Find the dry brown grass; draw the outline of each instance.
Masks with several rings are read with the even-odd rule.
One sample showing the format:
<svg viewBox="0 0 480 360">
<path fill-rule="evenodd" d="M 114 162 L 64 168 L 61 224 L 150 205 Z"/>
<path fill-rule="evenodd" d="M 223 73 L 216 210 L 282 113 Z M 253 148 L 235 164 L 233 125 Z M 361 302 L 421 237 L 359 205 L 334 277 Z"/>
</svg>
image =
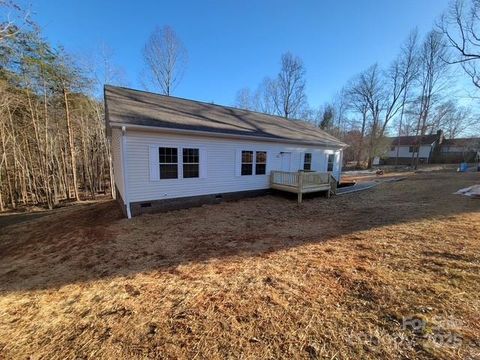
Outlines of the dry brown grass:
<svg viewBox="0 0 480 360">
<path fill-rule="evenodd" d="M 478 174 L 417 174 L 402 182 L 381 184 L 373 190 L 330 199 L 313 198 L 298 207 L 294 200 L 271 196 L 161 214 L 142 216 L 129 221 L 122 218 L 113 202 L 79 205 L 3 229 L 0 238 L 0 358 L 165 358 L 332 358 L 336 359 L 402 358 L 478 358 L 480 353 L 480 201 L 452 194 L 456 189 L 480 182 Z M 427 321 L 427 327 L 421 334 L 402 328 L 402 317 L 416 315 Z M 439 345 L 440 334 L 463 338 L 455 346 Z"/>
</svg>

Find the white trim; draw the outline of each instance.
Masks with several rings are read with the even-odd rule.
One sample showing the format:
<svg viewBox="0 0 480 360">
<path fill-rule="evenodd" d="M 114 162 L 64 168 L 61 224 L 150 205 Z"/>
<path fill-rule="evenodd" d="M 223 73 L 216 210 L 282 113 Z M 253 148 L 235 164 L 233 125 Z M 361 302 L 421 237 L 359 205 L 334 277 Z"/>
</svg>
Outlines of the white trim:
<svg viewBox="0 0 480 360">
<path fill-rule="evenodd" d="M 235 149 L 235 175 L 236 177 L 240 177 L 241 176 L 242 158 L 242 150 L 240 149 Z"/>
<path fill-rule="evenodd" d="M 124 188 L 125 192 L 124 196 L 124 200 L 126 208 L 127 216 L 128 219 L 131 219 L 131 213 L 128 192 L 128 186 L 127 167 L 126 148 L 127 150 L 126 128 L 124 125 L 122 128 L 122 154 L 123 168 Z"/>
<path fill-rule="evenodd" d="M 207 150 L 204 148 L 200 147 L 199 150 L 199 177 L 200 179 L 204 179 L 208 177 L 208 169 Z"/>
<path fill-rule="evenodd" d="M 167 145 L 163 143 L 157 143 L 149 145 L 149 154 L 150 182 L 154 182 L 161 181 L 163 182 L 168 181 L 189 180 L 194 179 L 202 179 L 207 178 L 207 152 L 205 148 L 194 145 L 183 146 L 171 145 Z M 177 149 L 177 163 L 169 163 L 172 164 L 177 164 L 177 178 L 162 179 L 160 175 L 160 167 L 161 163 L 158 154 L 159 148 L 173 148 Z M 185 178 L 183 171 L 183 149 L 198 149 L 199 153 L 199 176 L 197 177 Z M 152 165 L 158 167 L 153 170 L 158 171 L 158 177 L 152 178 Z M 155 165 L 151 160 L 152 154 L 152 149 L 155 149 L 156 159 Z"/>
<path fill-rule="evenodd" d="M 158 181 L 160 180 L 160 176 L 159 157 L 159 147 L 155 145 L 149 145 L 149 179 L 151 182 Z"/>
<path fill-rule="evenodd" d="M 347 147 L 350 145 L 339 145 L 324 143 L 324 144 L 313 141 L 306 141 L 285 139 L 248 135 L 230 134 L 226 133 L 197 130 L 180 129 L 176 128 L 171 129 L 169 128 L 140 125 L 125 124 L 116 122 L 109 122 L 110 127 L 126 127 L 135 130 L 145 130 L 157 132 L 180 134 L 202 135 L 209 137 L 215 137 L 254 140 L 258 141 L 273 142 L 279 144 L 292 144 L 313 146 L 317 148 L 338 149 L 342 149 Z"/>
<path fill-rule="evenodd" d="M 175 180 L 182 180 L 184 179 L 183 174 L 183 151 L 184 147 L 178 146 L 177 147 L 177 179 Z M 171 179 L 174 180 L 176 179 Z"/>
<path fill-rule="evenodd" d="M 265 149 L 260 148 L 256 148 L 250 145 L 237 149 L 236 148 L 235 161 L 235 175 L 239 177 L 265 176 L 269 175 L 269 152 Z M 242 163 L 242 151 L 250 151 L 253 153 L 252 158 L 252 175 L 241 175 Z M 256 174 L 256 164 L 257 166 L 256 158 L 257 152 L 264 152 L 266 155 L 265 170 L 265 174 Z"/>
</svg>

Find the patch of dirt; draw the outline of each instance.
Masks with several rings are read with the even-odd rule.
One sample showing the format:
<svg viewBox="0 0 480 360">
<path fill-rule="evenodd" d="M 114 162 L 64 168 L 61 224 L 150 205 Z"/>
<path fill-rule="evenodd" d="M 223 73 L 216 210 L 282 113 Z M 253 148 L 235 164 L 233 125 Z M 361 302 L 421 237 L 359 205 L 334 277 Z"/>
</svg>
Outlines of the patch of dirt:
<svg viewBox="0 0 480 360">
<path fill-rule="evenodd" d="M 411 174 L 402 182 L 382 183 L 372 190 L 334 198 L 310 197 L 300 206 L 287 197 L 269 196 L 127 219 L 122 218 L 119 208 L 112 200 L 69 206 L 22 223 L 11 223 L 0 230 L 0 358 L 169 358 L 391 358 L 474 358 L 479 356 L 480 323 L 478 295 L 480 291 L 480 200 L 453 195 L 454 191 L 478 182 L 479 174 L 436 173 Z M 406 320 L 420 315 L 428 328 L 419 337 L 401 324 Z M 465 339 L 458 344 L 438 344 L 438 339 L 450 334 Z M 441 323 L 436 339 L 427 337 L 435 334 L 437 323 Z"/>
</svg>

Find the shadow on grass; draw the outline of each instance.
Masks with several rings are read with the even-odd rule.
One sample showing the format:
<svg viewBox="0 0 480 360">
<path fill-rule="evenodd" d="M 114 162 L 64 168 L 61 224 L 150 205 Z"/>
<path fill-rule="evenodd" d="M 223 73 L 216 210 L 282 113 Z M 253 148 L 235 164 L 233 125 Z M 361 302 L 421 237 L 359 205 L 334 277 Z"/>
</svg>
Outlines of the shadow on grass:
<svg viewBox="0 0 480 360">
<path fill-rule="evenodd" d="M 297 205 L 295 195 L 279 194 L 159 214 L 139 216 L 130 220 L 124 219 L 117 204 L 113 201 L 67 207 L 54 213 L 3 229 L 0 233 L 0 293 L 27 290 L 55 289 L 65 285 L 122 276 L 130 276 L 147 271 L 174 272 L 178 265 L 204 262 L 214 259 L 265 256 L 270 253 L 306 244 L 319 243 L 379 227 L 418 221 L 424 219 L 440 219 L 480 210 L 480 201 L 452 194 L 456 190 L 480 180 L 478 174 L 422 174 L 398 183 L 383 184 L 374 189 L 330 199 L 320 196 L 309 195 L 303 204 Z"/>
</svg>

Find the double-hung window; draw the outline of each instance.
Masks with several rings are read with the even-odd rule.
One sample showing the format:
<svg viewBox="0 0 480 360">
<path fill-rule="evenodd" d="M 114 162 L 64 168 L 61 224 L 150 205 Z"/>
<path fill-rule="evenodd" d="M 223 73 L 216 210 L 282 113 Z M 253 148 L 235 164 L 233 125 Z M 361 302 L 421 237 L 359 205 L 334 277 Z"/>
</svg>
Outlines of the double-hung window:
<svg viewBox="0 0 480 360">
<path fill-rule="evenodd" d="M 199 178 L 199 148 L 183 148 L 183 178 Z"/>
<path fill-rule="evenodd" d="M 242 150 L 241 153 L 241 175 L 265 175 L 266 173 L 267 155 L 267 151 L 258 151 Z"/>
<path fill-rule="evenodd" d="M 253 173 L 253 151 L 242 151 L 241 173 L 241 175 L 252 175 Z"/>
<path fill-rule="evenodd" d="M 333 171 L 335 155 L 333 154 L 329 154 L 328 156 L 327 167 L 327 171 L 331 172 L 332 171 Z"/>
<path fill-rule="evenodd" d="M 258 175 L 265 175 L 266 173 L 266 169 L 267 153 L 264 151 L 257 151 L 256 154 L 255 174 Z"/>
<path fill-rule="evenodd" d="M 312 154 L 310 153 L 305 153 L 304 156 L 304 163 L 303 170 L 311 170 L 312 156 Z"/>
<path fill-rule="evenodd" d="M 160 179 L 178 179 L 178 149 L 169 147 L 160 147 L 159 150 L 160 174 Z"/>
<path fill-rule="evenodd" d="M 200 178 L 200 152 L 198 148 L 187 148 L 165 147 L 159 147 L 158 149 L 159 159 L 159 177 L 161 180 L 166 179 L 193 178 Z"/>
</svg>

